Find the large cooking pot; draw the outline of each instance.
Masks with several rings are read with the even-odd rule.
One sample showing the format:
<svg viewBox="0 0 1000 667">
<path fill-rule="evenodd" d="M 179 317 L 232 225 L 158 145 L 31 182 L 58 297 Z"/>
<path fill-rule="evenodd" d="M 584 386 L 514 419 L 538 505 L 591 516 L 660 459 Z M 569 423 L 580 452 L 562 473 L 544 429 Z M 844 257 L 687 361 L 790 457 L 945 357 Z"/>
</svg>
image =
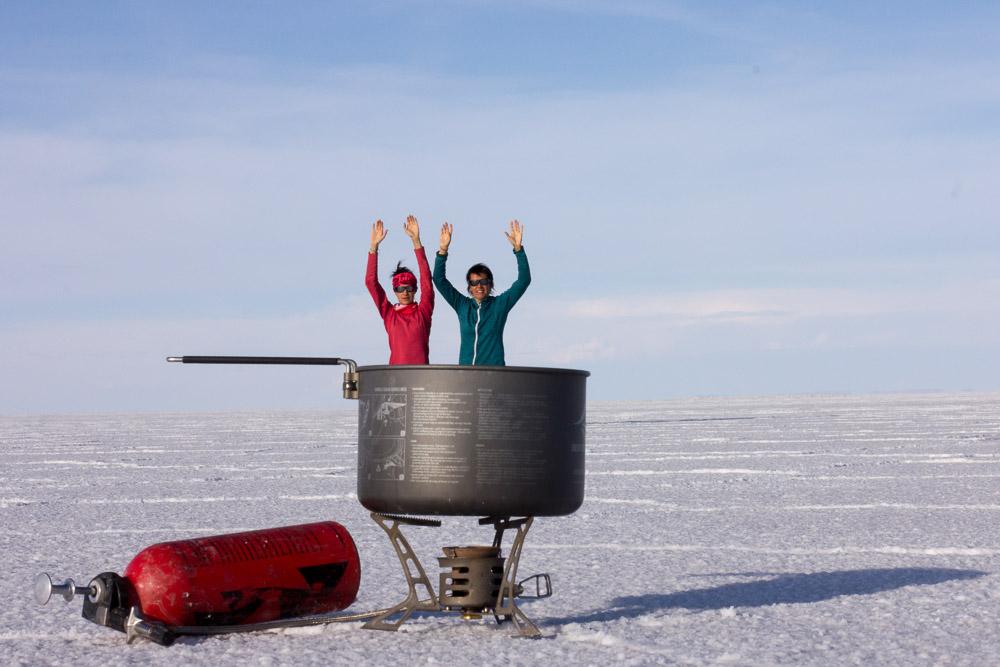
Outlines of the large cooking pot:
<svg viewBox="0 0 1000 667">
<path fill-rule="evenodd" d="M 570 514 L 581 506 L 584 494 L 586 371 L 568 369 L 442 365 L 368 366 L 358 368 L 352 360 L 340 358 L 292 357 L 210 357 L 188 356 L 167 359 L 187 363 L 227 363 L 345 365 L 344 397 L 359 399 L 357 492 L 360 502 L 370 511 L 397 514 L 504 516 L 553 516 Z"/>
<path fill-rule="evenodd" d="M 586 371 L 547 368 L 425 365 L 417 366 L 368 366 L 358 369 L 359 426 L 358 499 L 368 510 L 386 513 L 462 515 L 565 515 L 573 512 L 582 504 L 584 491 Z"/>
</svg>

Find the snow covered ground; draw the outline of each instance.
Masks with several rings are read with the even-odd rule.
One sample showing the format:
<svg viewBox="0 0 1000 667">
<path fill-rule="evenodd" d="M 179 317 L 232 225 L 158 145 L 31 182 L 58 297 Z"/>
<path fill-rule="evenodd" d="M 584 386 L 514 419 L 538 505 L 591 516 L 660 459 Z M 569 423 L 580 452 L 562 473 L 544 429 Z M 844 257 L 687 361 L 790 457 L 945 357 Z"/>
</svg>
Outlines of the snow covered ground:
<svg viewBox="0 0 1000 667">
<path fill-rule="evenodd" d="M 81 619 L 79 598 L 67 605 L 58 597 L 42 608 L 32 600 L 31 579 L 42 570 L 83 583 L 102 570 L 120 571 L 139 550 L 154 542 L 331 519 L 346 525 L 358 543 L 364 571 L 354 611 L 390 606 L 405 593 L 403 576 L 386 538 L 355 499 L 356 415 L 353 411 L 12 417 L 0 417 L 0 535 L 5 575 L 0 581 L 0 650 L 7 665 L 432 664 L 693 664 L 781 665 L 912 664 L 986 665 L 1000 663 L 1000 394 L 716 399 L 590 404 L 588 414 L 587 490 L 584 506 L 571 517 L 537 519 L 526 542 L 520 573 L 551 572 L 555 595 L 521 605 L 547 636 L 539 640 L 511 639 L 510 627 L 437 615 L 415 618 L 395 634 L 362 630 L 358 623 L 179 641 L 170 649 L 143 642 L 127 647 L 123 635 Z M 406 533 L 436 582 L 438 549 L 447 544 L 488 543 L 493 533 L 469 518 L 445 518 L 442 528 L 410 528 Z"/>
</svg>

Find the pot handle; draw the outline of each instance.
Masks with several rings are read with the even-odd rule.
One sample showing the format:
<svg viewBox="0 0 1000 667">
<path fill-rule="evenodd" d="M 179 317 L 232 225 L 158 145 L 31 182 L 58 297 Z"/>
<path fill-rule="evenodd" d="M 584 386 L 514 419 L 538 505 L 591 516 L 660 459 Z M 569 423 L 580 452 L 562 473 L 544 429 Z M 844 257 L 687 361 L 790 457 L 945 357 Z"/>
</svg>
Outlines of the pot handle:
<svg viewBox="0 0 1000 667">
<path fill-rule="evenodd" d="M 347 369 L 344 374 L 343 391 L 344 398 L 353 399 L 358 399 L 358 386 L 359 376 L 356 362 L 352 359 L 333 357 L 286 357 L 264 356 L 197 356 L 186 355 L 182 356 L 170 356 L 165 359 L 169 362 L 211 364 L 259 364 L 282 365 L 345 365 Z"/>
</svg>

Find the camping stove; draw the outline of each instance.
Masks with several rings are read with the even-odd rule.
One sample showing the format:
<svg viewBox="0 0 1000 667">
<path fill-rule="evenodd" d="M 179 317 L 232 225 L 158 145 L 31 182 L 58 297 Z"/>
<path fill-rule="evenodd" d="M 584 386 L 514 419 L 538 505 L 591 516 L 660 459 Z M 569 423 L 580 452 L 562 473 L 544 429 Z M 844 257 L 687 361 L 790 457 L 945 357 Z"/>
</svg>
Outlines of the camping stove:
<svg viewBox="0 0 1000 667">
<path fill-rule="evenodd" d="M 372 518 L 386 533 L 395 550 L 407 581 L 408 593 L 402 602 L 382 612 L 363 626 L 368 629 L 395 631 L 416 612 L 458 612 L 464 620 L 478 619 L 491 612 L 498 623 L 512 622 L 521 637 L 539 637 L 542 633 L 515 603 L 516 598 L 547 598 L 553 593 L 549 574 L 536 574 L 517 583 L 517 571 L 523 543 L 534 518 L 487 517 L 479 520 L 480 525 L 494 525 L 494 543 L 489 546 L 457 546 L 443 547 L 444 557 L 437 557 L 441 569 L 437 596 L 425 570 L 400 529 L 400 525 L 440 527 L 441 522 L 436 520 L 372 513 Z M 516 530 L 509 557 L 502 557 L 503 533 L 509 529 Z"/>
</svg>

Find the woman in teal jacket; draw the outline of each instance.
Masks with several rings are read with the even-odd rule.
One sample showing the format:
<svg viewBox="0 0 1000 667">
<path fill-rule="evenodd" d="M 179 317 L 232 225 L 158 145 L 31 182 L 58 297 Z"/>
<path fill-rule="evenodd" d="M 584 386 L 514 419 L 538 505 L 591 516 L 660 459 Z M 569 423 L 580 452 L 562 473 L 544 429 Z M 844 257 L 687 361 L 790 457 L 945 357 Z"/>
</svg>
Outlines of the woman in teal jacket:
<svg viewBox="0 0 1000 667">
<path fill-rule="evenodd" d="M 433 273 L 433 282 L 438 291 L 456 312 L 459 320 L 461 341 L 459 365 L 482 365 L 505 366 L 503 339 L 503 332 L 509 312 L 525 292 L 531 280 L 528 262 L 522 244 L 523 226 L 515 219 L 505 234 L 512 245 L 518 268 L 518 278 L 508 290 L 497 296 L 493 296 L 493 274 L 485 264 L 476 264 L 467 271 L 466 278 L 468 297 L 459 292 L 446 277 L 446 265 L 453 228 L 448 222 L 442 226 L 440 242 Z"/>
</svg>

